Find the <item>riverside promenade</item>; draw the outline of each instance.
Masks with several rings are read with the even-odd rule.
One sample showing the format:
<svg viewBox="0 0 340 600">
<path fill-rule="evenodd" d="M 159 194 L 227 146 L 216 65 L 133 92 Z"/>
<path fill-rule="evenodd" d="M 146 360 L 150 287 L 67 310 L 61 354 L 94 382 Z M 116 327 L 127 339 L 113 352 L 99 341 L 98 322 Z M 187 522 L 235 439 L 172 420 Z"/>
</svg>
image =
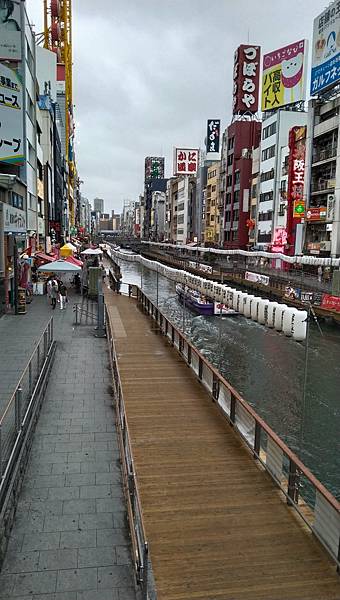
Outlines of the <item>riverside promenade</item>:
<svg viewBox="0 0 340 600">
<path fill-rule="evenodd" d="M 0 350 L 1 406 L 6 404 L 29 357 L 50 316 L 54 316 L 54 337 L 57 342 L 57 350 L 45 398 L 36 429 L 29 461 L 5 560 L 0 577 L 0 600 L 135 600 L 134 580 L 121 475 L 111 378 L 106 339 L 95 339 L 93 327 L 73 326 L 74 315 L 72 309 L 75 298 L 71 297 L 67 310 L 52 311 L 45 298 L 36 297 L 25 316 L 4 316 L 0 321 Z"/>
</svg>

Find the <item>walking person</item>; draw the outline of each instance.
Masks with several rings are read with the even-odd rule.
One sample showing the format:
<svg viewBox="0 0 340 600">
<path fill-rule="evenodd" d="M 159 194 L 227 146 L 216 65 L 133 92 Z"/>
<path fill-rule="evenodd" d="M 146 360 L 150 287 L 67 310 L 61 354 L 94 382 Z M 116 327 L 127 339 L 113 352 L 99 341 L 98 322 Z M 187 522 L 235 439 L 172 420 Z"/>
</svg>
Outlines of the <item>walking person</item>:
<svg viewBox="0 0 340 600">
<path fill-rule="evenodd" d="M 65 307 L 66 309 L 67 296 L 67 292 L 65 284 L 60 280 L 59 281 L 59 294 L 60 310 L 63 310 Z"/>
<path fill-rule="evenodd" d="M 58 284 L 57 280 L 53 279 L 50 282 L 50 295 L 52 308 L 53 310 L 56 308 L 58 292 Z"/>
<path fill-rule="evenodd" d="M 318 282 L 320 283 L 322 282 L 323 270 L 321 265 L 320 264 L 317 270 L 318 278 Z"/>
</svg>

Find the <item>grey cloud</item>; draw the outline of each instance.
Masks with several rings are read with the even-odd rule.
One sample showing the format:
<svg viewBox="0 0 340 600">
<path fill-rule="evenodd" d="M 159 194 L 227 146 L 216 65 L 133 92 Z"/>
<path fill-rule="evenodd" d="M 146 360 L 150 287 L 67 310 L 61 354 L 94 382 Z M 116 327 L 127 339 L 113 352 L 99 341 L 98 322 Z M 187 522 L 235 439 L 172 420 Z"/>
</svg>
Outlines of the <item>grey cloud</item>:
<svg viewBox="0 0 340 600">
<path fill-rule="evenodd" d="M 233 54 L 238 44 L 247 42 L 249 33 L 251 43 L 260 44 L 265 52 L 304 37 L 311 38 L 313 18 L 325 7 L 321 0 L 287 0 L 283 3 L 274 0 L 238 0 L 133 0 L 75 0 L 73 20 L 74 30 L 74 100 L 76 107 L 76 119 L 79 123 L 76 148 L 79 173 L 84 182 L 83 191 L 90 198 L 99 195 L 107 199 L 107 208 L 119 209 L 124 198 L 136 199 L 142 190 L 144 157 L 162 152 L 166 157 L 167 174 L 171 174 L 172 149 L 175 144 L 192 145 L 203 144 L 206 119 L 210 117 L 221 118 L 224 127 L 230 121 Z M 35 23 L 39 22 L 42 0 L 27 0 L 28 10 Z"/>
</svg>

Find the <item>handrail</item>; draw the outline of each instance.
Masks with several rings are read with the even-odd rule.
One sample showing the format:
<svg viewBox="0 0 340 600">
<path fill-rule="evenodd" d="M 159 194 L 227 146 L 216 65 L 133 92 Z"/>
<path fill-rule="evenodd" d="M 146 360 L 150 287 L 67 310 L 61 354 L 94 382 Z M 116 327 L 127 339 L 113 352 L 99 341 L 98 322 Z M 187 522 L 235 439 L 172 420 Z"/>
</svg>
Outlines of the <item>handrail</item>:
<svg viewBox="0 0 340 600">
<path fill-rule="evenodd" d="M 134 467 L 134 463 L 129 428 L 126 416 L 126 412 L 122 385 L 117 360 L 117 354 L 112 332 L 110 317 L 105 304 L 106 325 L 108 334 L 109 348 L 115 393 L 118 414 L 117 423 L 120 435 L 121 455 L 123 466 L 123 470 L 125 477 L 125 485 L 128 504 L 128 512 L 130 523 L 130 530 L 135 560 L 135 567 L 137 579 L 143 591 L 143 600 L 149 599 L 148 544 L 144 523 L 144 519 L 137 478 Z M 129 284 L 129 289 L 133 284 Z"/>
<path fill-rule="evenodd" d="M 274 480 L 286 497 L 289 505 L 293 507 L 326 549 L 340 570 L 340 504 L 336 499 L 256 412 L 234 388 L 188 339 L 183 332 L 179 330 L 145 293 L 138 288 L 138 294 L 137 301 L 151 318 L 155 319 L 162 333 L 168 337 L 201 381 L 208 389 L 223 414 L 236 429 L 243 440 L 251 450 L 252 454 L 264 467 Z M 301 477 L 305 477 L 315 492 L 315 504 L 313 512 L 314 521 L 310 519 L 299 503 Z M 289 466 L 288 479 L 284 474 L 283 457 L 288 458 Z M 329 522 L 334 523 L 335 518 L 336 527 L 329 531 Z M 263 446 L 263 435 L 267 435 L 267 444 Z M 194 368 L 193 364 L 194 355 L 198 362 Z M 204 379 L 204 375 L 210 375 L 209 380 Z M 227 391 L 227 401 L 224 397 L 224 391 Z M 268 446 L 269 438 L 273 447 Z M 321 498 L 327 503 L 322 504 Z"/>
<path fill-rule="evenodd" d="M 25 367 L 19 380 L 16 385 L 16 388 L 4 410 L 3 414 L 0 418 L 0 427 L 1 427 L 11 405 L 15 399 L 18 387 L 20 387 L 37 351 L 40 346 L 41 341 L 45 338 L 46 334 L 48 334 L 48 339 L 51 341 L 53 338 L 53 317 L 51 317 L 48 322 L 44 330 L 39 339 L 36 343 L 36 346 L 33 351 Z"/>
</svg>

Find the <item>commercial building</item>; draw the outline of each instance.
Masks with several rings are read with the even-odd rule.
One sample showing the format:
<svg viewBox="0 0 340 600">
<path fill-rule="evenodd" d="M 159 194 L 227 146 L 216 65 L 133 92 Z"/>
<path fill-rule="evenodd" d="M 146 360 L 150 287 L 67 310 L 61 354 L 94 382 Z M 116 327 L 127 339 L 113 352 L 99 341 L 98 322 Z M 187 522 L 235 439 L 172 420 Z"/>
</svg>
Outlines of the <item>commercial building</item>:
<svg viewBox="0 0 340 600">
<path fill-rule="evenodd" d="M 95 198 L 93 202 L 93 209 L 94 211 L 99 213 L 102 214 L 104 213 L 104 199 L 99 198 Z"/>
<path fill-rule="evenodd" d="M 164 157 L 152 157 L 150 156 L 145 158 L 144 177 L 143 217 L 143 231 L 142 235 L 144 239 L 150 239 L 151 233 L 152 198 L 153 192 L 166 192 L 166 185 L 167 181 L 164 177 L 165 161 Z"/>
<path fill-rule="evenodd" d="M 252 176 L 252 153 L 259 145 L 261 130 L 261 123 L 254 120 L 235 120 L 224 133 L 222 143 L 222 161 L 220 174 L 222 190 L 221 204 L 223 203 L 222 243 L 225 248 L 234 249 L 247 249 L 248 243 L 248 222 L 250 214 L 250 191 Z"/>
<path fill-rule="evenodd" d="M 156 191 L 152 193 L 151 225 L 150 223 L 150 239 L 157 241 L 164 241 L 165 225 L 165 216 L 166 196 L 165 192 Z"/>
<path fill-rule="evenodd" d="M 260 177 L 259 178 L 260 166 L 260 148 L 258 147 L 252 149 L 252 167 L 250 192 L 250 211 L 249 220 L 247 221 L 249 249 L 255 247 L 256 243 L 256 232 L 257 218 L 258 200 Z"/>
<path fill-rule="evenodd" d="M 283 230 L 286 229 L 288 204 L 287 203 L 287 186 L 289 143 L 289 135 L 292 128 L 306 126 L 307 116 L 306 112 L 281 109 L 271 115 L 263 121 L 260 154 L 260 177 L 256 231 L 256 246 L 263 250 L 268 250 L 274 247 L 287 246 L 286 235 Z M 293 248 L 285 248 L 290 253 Z M 281 248 L 278 252 L 282 252 L 284 248 Z"/>
<path fill-rule="evenodd" d="M 338 97 L 330 101 L 314 100 L 309 101 L 306 148 L 306 169 L 305 173 L 306 211 L 305 252 L 313 255 L 328 256 L 339 256 L 340 252 L 340 141 L 339 130 L 340 98 Z"/>
<path fill-rule="evenodd" d="M 220 163 L 216 162 L 207 168 L 207 182 L 205 198 L 205 216 L 204 223 L 203 240 L 206 245 L 218 245 L 220 238 L 220 214 L 219 201 Z"/>
</svg>

